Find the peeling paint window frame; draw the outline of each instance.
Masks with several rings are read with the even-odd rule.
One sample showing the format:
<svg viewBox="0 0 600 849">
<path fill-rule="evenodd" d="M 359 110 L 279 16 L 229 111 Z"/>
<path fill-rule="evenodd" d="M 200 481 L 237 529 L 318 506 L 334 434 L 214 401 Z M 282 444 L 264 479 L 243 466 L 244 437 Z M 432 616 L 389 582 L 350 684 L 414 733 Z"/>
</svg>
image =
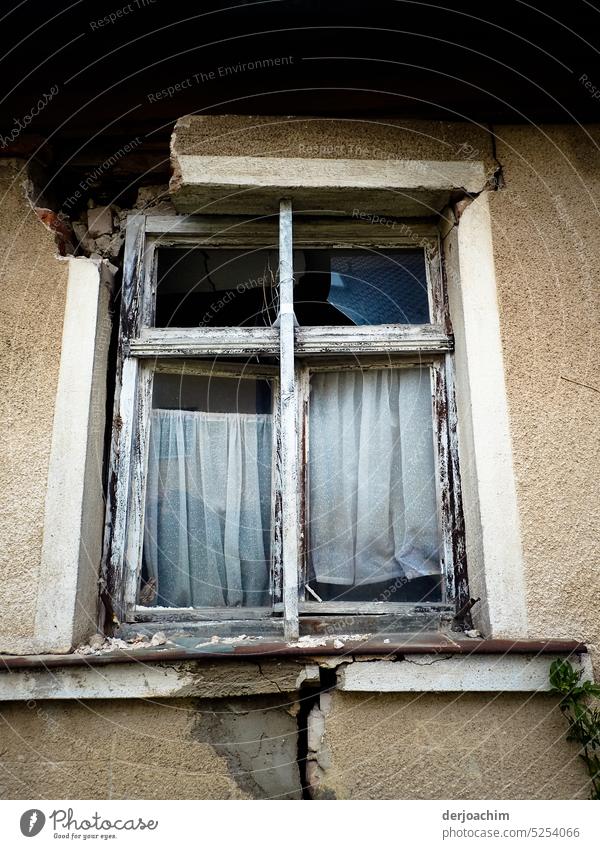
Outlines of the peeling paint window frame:
<svg viewBox="0 0 600 849">
<path fill-rule="evenodd" d="M 133 215 L 128 218 L 124 264 L 109 489 L 102 584 L 104 606 L 116 622 L 186 623 L 266 621 L 276 619 L 288 639 L 298 635 L 300 620 L 318 629 L 325 618 L 332 630 L 415 630 L 447 624 L 469 602 L 457 443 L 453 369 L 453 339 L 445 287 L 440 235 L 436 221 L 419 219 L 403 222 L 398 233 L 386 226 L 354 219 L 292 217 L 292 201 L 283 200 L 277 217 L 252 219 L 217 216 L 157 216 Z M 276 453 L 272 579 L 273 604 L 271 608 L 159 609 L 141 607 L 136 603 L 141 570 L 148 436 L 154 370 L 177 368 L 177 360 L 254 354 L 280 356 L 280 372 L 274 399 L 274 418 L 279 448 Z M 432 405 L 441 539 L 444 600 L 439 603 L 365 602 L 320 602 L 299 596 L 305 569 L 305 435 L 309 373 L 336 355 L 382 364 L 429 365 L 432 383 Z M 431 324 L 339 327 L 298 327 L 293 312 L 293 247 L 385 248 L 422 247 L 425 252 L 431 314 Z M 154 328 L 157 248 L 166 247 L 198 247 L 279 247 L 280 260 L 278 327 Z"/>
</svg>

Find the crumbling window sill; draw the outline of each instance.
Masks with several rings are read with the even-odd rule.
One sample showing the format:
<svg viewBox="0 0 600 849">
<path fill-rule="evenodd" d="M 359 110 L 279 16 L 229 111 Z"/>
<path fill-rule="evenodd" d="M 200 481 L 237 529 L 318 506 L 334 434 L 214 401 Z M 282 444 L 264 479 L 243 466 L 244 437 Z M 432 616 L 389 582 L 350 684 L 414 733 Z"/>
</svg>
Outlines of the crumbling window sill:
<svg viewBox="0 0 600 849">
<path fill-rule="evenodd" d="M 223 691 L 222 675 L 245 664 L 244 681 L 252 679 L 252 670 L 256 670 L 263 687 L 249 688 L 247 694 L 272 691 L 293 692 L 305 685 L 318 684 L 320 667 L 336 669 L 336 687 L 343 691 L 379 692 L 547 692 L 550 688 L 548 677 L 550 664 L 555 658 L 568 656 L 586 679 L 592 679 L 591 664 L 584 645 L 571 640 L 527 640 L 473 639 L 436 633 L 426 635 L 394 635 L 355 639 L 302 638 L 295 643 L 271 642 L 260 638 L 209 643 L 199 647 L 172 644 L 151 649 L 121 650 L 84 654 L 0 657 L 0 700 L 87 698 L 160 698 L 234 694 Z"/>
</svg>

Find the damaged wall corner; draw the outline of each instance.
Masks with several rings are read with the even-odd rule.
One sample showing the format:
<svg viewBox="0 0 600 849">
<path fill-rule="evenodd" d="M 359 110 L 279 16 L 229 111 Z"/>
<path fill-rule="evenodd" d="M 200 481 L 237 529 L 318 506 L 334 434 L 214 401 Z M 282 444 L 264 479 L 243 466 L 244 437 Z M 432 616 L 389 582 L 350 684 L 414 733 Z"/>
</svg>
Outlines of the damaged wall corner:
<svg viewBox="0 0 600 849">
<path fill-rule="evenodd" d="M 45 509 L 44 534 L 36 622 L 37 639 L 52 646 L 52 651 L 68 651 L 96 629 L 98 596 L 98 583 L 104 524 L 103 475 L 108 353 L 111 331 L 109 305 L 114 276 L 112 268 L 106 261 L 72 257 L 69 261 L 69 273 L 58 387 Z M 56 610 L 62 611 L 62 617 L 57 619 Z"/>
<path fill-rule="evenodd" d="M 45 503 L 61 352 L 69 270 L 68 261 L 58 258 L 54 235 L 37 218 L 26 195 L 27 162 L 20 159 L 0 159 L 0 189 L 2 196 L 0 212 L 0 355 L 3 365 L 0 387 L 2 428 L 4 435 L 0 449 L 0 482 L 3 494 L 3 509 L 0 516 L 0 605 L 2 611 L 0 630 L 0 649 L 9 652 L 33 643 L 41 558 Z"/>
<path fill-rule="evenodd" d="M 27 163 L 23 160 L 0 160 L 0 182 L 3 195 L 0 234 L 3 262 L 0 272 L 0 351 L 5 367 L 2 380 L 2 414 L 4 429 L 0 474 L 6 505 L 0 524 L 3 543 L 0 558 L 0 604 L 3 611 L 0 639 L 0 651 L 7 653 L 67 652 L 82 635 L 96 627 L 97 584 L 104 506 L 101 482 L 103 457 L 106 392 L 106 366 L 110 334 L 109 295 L 113 272 L 104 261 L 58 256 L 54 230 L 39 220 L 27 195 Z"/>
</svg>

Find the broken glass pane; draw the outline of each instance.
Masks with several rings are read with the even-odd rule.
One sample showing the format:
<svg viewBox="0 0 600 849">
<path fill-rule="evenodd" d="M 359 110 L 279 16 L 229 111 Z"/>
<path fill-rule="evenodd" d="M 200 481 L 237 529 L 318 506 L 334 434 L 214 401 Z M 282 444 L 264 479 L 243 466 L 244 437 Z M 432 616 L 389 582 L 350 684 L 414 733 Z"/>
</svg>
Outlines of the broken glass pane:
<svg viewBox="0 0 600 849">
<path fill-rule="evenodd" d="M 156 327 L 185 327 L 268 326 L 276 319 L 278 251 L 265 249 L 194 248 L 162 248 L 158 250 L 157 271 Z"/>
<path fill-rule="evenodd" d="M 295 282 L 294 296 L 296 316 L 300 325 L 364 325 L 429 323 L 430 319 L 427 278 L 424 250 L 420 249 L 393 250 L 363 249 L 309 249 L 294 251 Z"/>
</svg>

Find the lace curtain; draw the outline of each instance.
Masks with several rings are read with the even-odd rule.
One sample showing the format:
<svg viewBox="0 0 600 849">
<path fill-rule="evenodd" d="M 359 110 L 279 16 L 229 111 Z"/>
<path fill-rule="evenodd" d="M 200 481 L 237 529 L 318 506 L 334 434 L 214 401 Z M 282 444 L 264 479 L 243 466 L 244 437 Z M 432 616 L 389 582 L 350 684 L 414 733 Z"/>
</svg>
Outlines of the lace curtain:
<svg viewBox="0 0 600 849">
<path fill-rule="evenodd" d="M 156 581 L 157 594 L 156 603 L 162 606 L 261 606 L 269 603 L 272 424 L 269 414 L 208 413 L 158 409 L 152 412 L 148 469 L 144 542 L 144 558 L 147 577 Z"/>
<path fill-rule="evenodd" d="M 387 369 L 314 373 L 311 379 L 309 424 L 309 562 L 315 579 L 322 583 L 350 586 L 387 581 L 400 577 L 410 579 L 439 574 L 439 540 L 432 426 L 430 377 L 428 368 Z"/>
</svg>

